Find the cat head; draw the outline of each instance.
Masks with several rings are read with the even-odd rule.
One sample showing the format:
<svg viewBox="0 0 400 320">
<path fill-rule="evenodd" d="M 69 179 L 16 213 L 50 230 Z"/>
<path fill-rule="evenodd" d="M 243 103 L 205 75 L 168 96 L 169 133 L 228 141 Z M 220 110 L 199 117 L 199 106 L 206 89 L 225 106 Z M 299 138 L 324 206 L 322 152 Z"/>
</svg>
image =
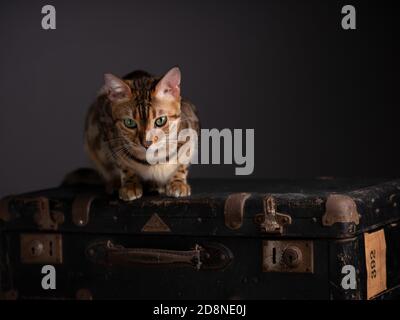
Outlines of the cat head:
<svg viewBox="0 0 400 320">
<path fill-rule="evenodd" d="M 144 72 L 134 72 L 131 77 L 127 76 L 125 79 L 121 79 L 111 74 L 105 74 L 104 79 L 104 85 L 102 91 L 106 96 L 110 103 L 115 127 L 118 132 L 118 136 L 129 142 L 130 148 L 137 155 L 141 155 L 142 160 L 146 150 L 152 144 L 158 141 L 160 135 L 156 132 L 162 133 L 168 137 L 172 130 L 177 128 L 180 120 L 181 108 L 181 97 L 180 92 L 181 74 L 179 68 L 175 67 L 166 73 L 163 77 L 155 78 Z"/>
</svg>

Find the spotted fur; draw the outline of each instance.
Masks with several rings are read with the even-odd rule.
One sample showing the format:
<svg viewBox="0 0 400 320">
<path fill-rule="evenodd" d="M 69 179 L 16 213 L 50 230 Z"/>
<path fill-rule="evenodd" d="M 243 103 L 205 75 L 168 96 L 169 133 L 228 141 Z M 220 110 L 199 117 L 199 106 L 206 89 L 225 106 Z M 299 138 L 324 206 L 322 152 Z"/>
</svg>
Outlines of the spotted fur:
<svg viewBox="0 0 400 320">
<path fill-rule="evenodd" d="M 143 71 L 135 71 L 121 79 L 109 74 L 105 75 L 105 83 L 98 96 L 90 108 L 86 118 L 85 133 L 85 146 L 89 156 L 106 182 L 109 191 L 118 189 L 120 198 L 127 201 L 133 200 L 141 197 L 143 193 L 143 187 L 147 185 L 167 195 L 177 197 L 190 195 L 191 191 L 187 181 L 188 165 L 174 163 L 168 158 L 168 163 L 156 164 L 150 164 L 146 159 L 146 150 L 158 139 L 157 135 L 150 136 L 151 140 L 146 139 L 149 131 L 155 127 L 155 120 L 163 116 L 167 116 L 167 124 L 160 128 L 166 136 L 171 137 L 170 129 L 175 127 L 179 134 L 182 129 L 189 128 L 199 131 L 199 124 L 194 105 L 180 96 L 180 72 L 178 68 L 173 68 L 162 77 L 155 77 Z M 138 126 L 133 129 L 127 128 L 124 124 L 125 118 L 132 118 Z M 178 151 L 184 143 L 178 141 Z"/>
</svg>

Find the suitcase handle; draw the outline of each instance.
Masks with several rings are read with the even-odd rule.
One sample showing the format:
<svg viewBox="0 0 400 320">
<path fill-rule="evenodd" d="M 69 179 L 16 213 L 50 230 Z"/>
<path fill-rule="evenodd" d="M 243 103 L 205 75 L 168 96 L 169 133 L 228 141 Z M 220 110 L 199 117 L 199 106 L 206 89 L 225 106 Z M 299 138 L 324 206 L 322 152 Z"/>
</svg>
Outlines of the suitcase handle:
<svg viewBox="0 0 400 320">
<path fill-rule="evenodd" d="M 209 243 L 202 245 L 196 244 L 193 249 L 185 251 L 147 248 L 126 248 L 121 245 L 115 245 L 111 240 L 92 243 L 86 250 L 86 255 L 93 263 L 109 267 L 114 266 L 132 267 L 139 266 L 177 267 L 190 267 L 197 270 L 223 270 L 233 261 L 233 254 L 228 248 L 221 244 L 217 243 Z"/>
</svg>

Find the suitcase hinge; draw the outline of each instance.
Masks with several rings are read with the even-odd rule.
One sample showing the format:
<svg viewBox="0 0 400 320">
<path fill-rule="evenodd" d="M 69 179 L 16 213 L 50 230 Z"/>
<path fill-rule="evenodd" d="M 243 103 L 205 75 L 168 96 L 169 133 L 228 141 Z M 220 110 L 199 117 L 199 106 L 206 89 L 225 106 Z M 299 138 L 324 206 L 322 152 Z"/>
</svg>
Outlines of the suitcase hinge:
<svg viewBox="0 0 400 320">
<path fill-rule="evenodd" d="M 284 226 L 292 223 L 292 219 L 289 215 L 277 212 L 275 199 L 271 196 L 264 198 L 264 213 L 258 214 L 255 217 L 256 223 L 260 226 L 262 231 L 266 233 L 273 234 L 282 234 Z"/>
</svg>

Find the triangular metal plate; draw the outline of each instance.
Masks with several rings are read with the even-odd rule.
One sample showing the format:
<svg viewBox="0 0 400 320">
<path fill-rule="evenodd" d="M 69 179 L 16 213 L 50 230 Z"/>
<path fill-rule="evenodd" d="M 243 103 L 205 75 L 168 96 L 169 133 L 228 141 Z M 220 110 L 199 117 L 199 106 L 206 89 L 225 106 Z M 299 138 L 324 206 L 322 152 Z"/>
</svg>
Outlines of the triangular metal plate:
<svg viewBox="0 0 400 320">
<path fill-rule="evenodd" d="M 171 232 L 171 230 L 168 226 L 160 217 L 157 213 L 154 213 L 150 218 L 143 227 L 141 231 L 144 232 Z"/>
</svg>

